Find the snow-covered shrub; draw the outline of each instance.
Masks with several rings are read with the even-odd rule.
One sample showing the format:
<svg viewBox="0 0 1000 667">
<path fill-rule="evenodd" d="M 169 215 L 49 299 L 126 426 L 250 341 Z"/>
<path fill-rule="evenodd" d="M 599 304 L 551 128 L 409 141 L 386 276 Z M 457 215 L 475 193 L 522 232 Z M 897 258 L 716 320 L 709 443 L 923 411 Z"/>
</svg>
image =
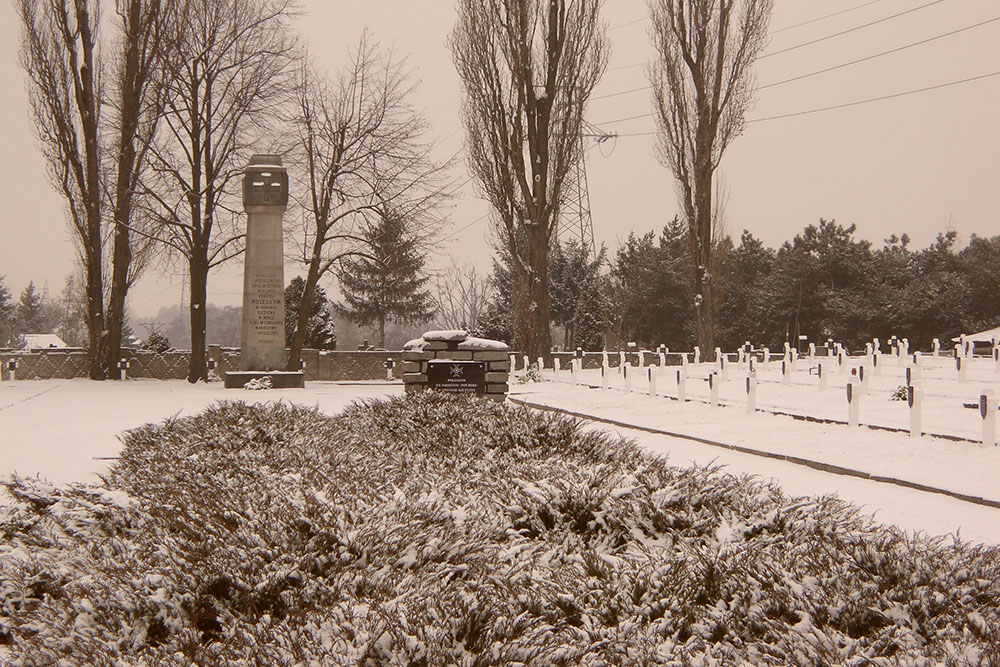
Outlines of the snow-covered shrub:
<svg viewBox="0 0 1000 667">
<path fill-rule="evenodd" d="M 14 505 L 0 509 L 0 664 L 505 665 L 739 665 L 996 664 L 1000 657 L 1000 549 L 885 529 L 836 498 L 787 498 L 771 484 L 705 467 L 679 468 L 571 420 L 486 401 L 428 392 L 411 397 L 355 405 L 336 418 L 285 404 L 220 403 L 198 415 L 127 432 L 121 457 L 101 485 L 57 488 L 35 479 L 12 478 L 6 485 Z"/>
</svg>

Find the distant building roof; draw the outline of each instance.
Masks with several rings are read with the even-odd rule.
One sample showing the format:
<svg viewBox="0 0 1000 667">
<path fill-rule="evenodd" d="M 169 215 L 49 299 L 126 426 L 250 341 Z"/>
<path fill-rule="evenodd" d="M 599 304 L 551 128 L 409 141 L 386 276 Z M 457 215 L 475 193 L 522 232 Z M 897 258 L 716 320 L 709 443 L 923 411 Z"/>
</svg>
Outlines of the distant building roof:
<svg viewBox="0 0 1000 667">
<path fill-rule="evenodd" d="M 1000 327 L 999 327 L 972 334 L 966 334 L 965 336 L 967 340 L 980 343 L 990 343 L 995 340 L 1000 341 Z M 959 342 L 962 337 L 956 337 L 951 340 L 954 342 Z"/>
<path fill-rule="evenodd" d="M 57 334 L 25 334 L 24 337 L 26 341 L 25 348 L 30 350 L 35 349 L 66 348 L 69 347 Z"/>
</svg>

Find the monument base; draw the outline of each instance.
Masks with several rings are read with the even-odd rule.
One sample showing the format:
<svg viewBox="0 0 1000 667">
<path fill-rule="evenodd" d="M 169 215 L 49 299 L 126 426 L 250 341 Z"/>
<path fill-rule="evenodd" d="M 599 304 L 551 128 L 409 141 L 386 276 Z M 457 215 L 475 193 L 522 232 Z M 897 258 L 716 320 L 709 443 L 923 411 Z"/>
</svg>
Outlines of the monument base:
<svg viewBox="0 0 1000 667">
<path fill-rule="evenodd" d="M 266 377 L 270 379 L 272 388 L 304 388 L 304 372 L 272 371 L 238 371 L 224 373 L 224 388 L 242 388 L 253 379 L 260 380 Z"/>
</svg>

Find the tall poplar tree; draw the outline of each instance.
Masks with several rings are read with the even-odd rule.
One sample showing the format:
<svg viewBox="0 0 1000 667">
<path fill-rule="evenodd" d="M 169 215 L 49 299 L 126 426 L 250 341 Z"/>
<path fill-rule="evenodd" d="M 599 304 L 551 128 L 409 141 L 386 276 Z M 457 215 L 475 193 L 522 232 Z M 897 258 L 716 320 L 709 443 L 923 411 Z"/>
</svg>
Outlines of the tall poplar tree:
<svg viewBox="0 0 1000 667">
<path fill-rule="evenodd" d="M 463 119 L 466 127 L 468 163 L 484 196 L 493 208 L 495 233 L 499 243 L 511 258 L 514 278 L 513 321 L 516 343 L 530 359 L 551 354 L 549 274 L 549 252 L 555 233 L 567 175 L 579 158 L 579 137 L 585 104 L 606 67 L 608 54 L 604 24 L 600 20 L 601 0 L 458 0 L 458 18 L 451 40 L 454 61 L 464 86 Z"/>
<path fill-rule="evenodd" d="M 649 0 L 652 22 L 651 34 L 656 58 L 650 70 L 661 162 L 670 168 L 678 187 L 678 198 L 688 230 L 689 251 L 693 262 L 695 291 L 693 301 L 698 346 L 710 355 L 715 346 L 715 312 L 717 308 L 714 286 L 713 253 L 718 230 L 713 199 L 714 174 L 728 145 L 742 133 L 746 113 L 753 101 L 754 83 L 752 67 L 765 45 L 773 0 Z"/>
</svg>

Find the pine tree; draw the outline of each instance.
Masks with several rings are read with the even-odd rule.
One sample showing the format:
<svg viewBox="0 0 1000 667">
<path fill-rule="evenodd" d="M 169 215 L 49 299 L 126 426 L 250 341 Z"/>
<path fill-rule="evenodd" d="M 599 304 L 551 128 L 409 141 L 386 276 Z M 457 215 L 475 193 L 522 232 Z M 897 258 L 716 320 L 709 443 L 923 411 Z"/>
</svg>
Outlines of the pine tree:
<svg viewBox="0 0 1000 667">
<path fill-rule="evenodd" d="M 45 326 L 43 310 L 43 300 L 41 295 L 37 293 L 33 281 L 29 283 L 21 293 L 17 307 L 17 320 L 21 333 L 50 333 L 49 329 Z"/>
<path fill-rule="evenodd" d="M 336 305 L 338 310 L 351 320 L 365 326 L 377 323 L 379 347 L 385 347 L 385 320 L 411 323 L 427 321 L 434 316 L 431 293 L 423 288 L 428 279 L 422 273 L 426 258 L 420 253 L 416 240 L 407 234 L 406 220 L 395 213 L 382 215 L 379 221 L 365 232 L 366 255 L 344 259 L 338 274 L 345 303 Z"/>
<path fill-rule="evenodd" d="M 17 347 L 19 343 L 16 320 L 16 305 L 12 300 L 12 296 L 9 290 L 4 284 L 4 276 L 0 276 L 0 347 Z"/>
<path fill-rule="evenodd" d="M 321 350 L 336 350 L 337 335 L 330 311 L 330 303 L 322 287 L 316 286 L 311 305 L 307 328 L 303 342 L 303 347 Z M 302 278 L 297 276 L 289 284 L 285 290 L 285 331 L 286 341 L 291 341 L 297 323 L 305 282 Z"/>
<path fill-rule="evenodd" d="M 602 305 L 605 300 L 603 292 L 605 285 L 601 275 L 601 268 L 605 261 L 606 249 L 602 247 L 597 257 L 591 257 L 589 250 L 579 241 L 572 240 L 566 243 L 555 242 L 551 250 L 550 273 L 551 316 L 555 324 L 564 327 L 564 347 L 571 350 L 578 346 L 588 349 L 598 349 L 603 347 L 603 329 L 607 318 Z"/>
</svg>

